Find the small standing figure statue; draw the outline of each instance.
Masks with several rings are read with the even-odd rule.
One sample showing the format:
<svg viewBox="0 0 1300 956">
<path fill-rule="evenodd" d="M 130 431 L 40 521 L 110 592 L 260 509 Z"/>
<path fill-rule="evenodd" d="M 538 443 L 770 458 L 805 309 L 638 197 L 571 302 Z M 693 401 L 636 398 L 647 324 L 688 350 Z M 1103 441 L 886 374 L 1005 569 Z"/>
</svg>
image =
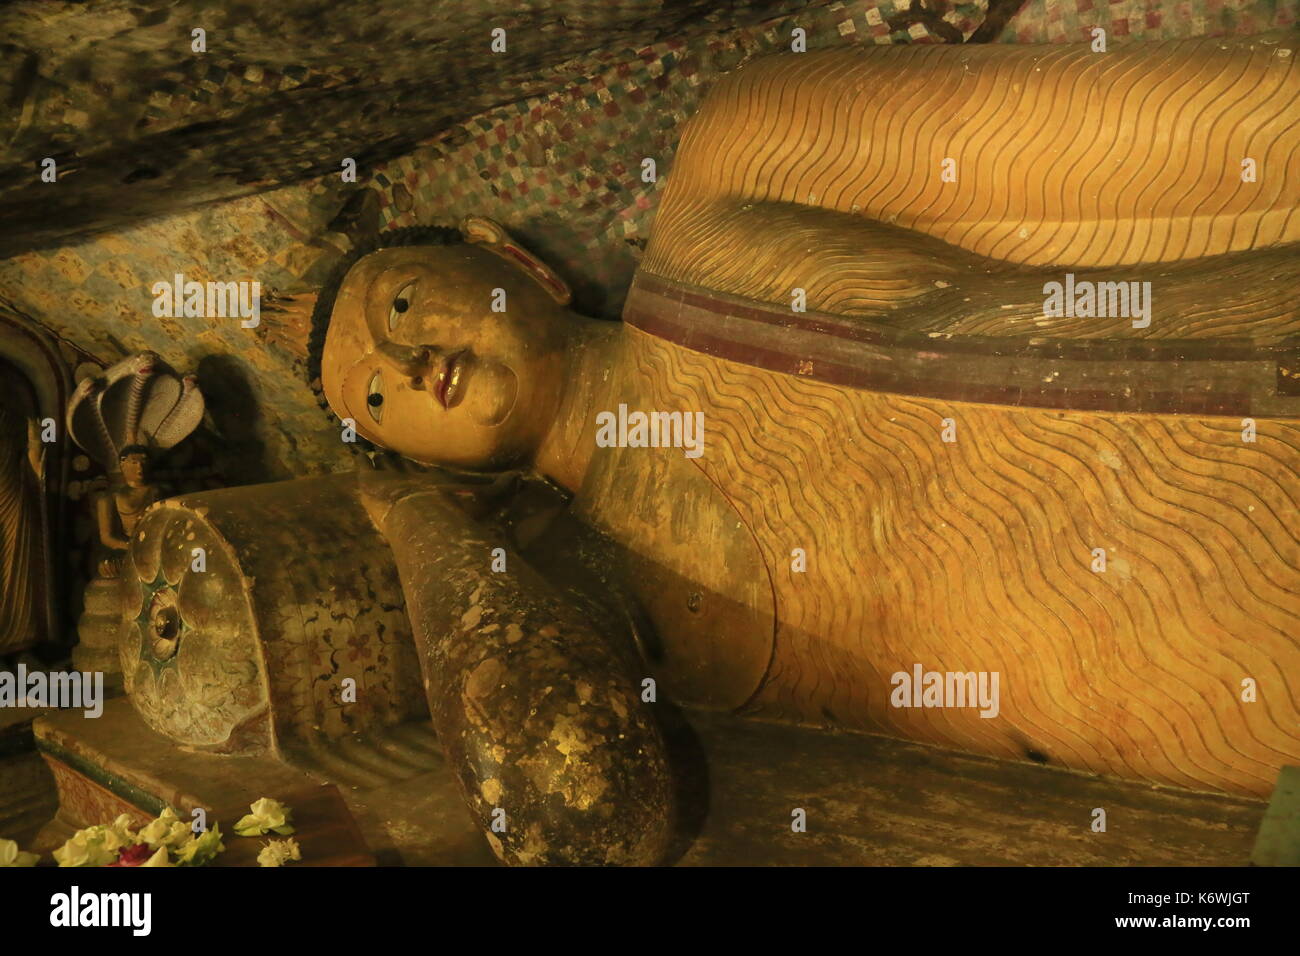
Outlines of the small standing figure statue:
<svg viewBox="0 0 1300 956">
<path fill-rule="evenodd" d="M 204 413 L 204 399 L 194 376 L 180 377 L 154 354 L 147 352 L 123 359 L 101 374 L 82 380 L 68 403 L 67 426 L 72 439 L 108 473 L 110 488 L 95 501 L 97 533 L 106 555 L 97 563 L 98 576 L 87 585 L 84 611 L 78 626 L 80 644 L 73 655 L 78 668 L 120 672 L 116 641 L 121 611 L 117 579 L 138 520 L 158 498 L 158 488 L 149 482 L 149 465 L 157 453 L 173 447 L 196 429 Z"/>
<path fill-rule="evenodd" d="M 46 540 L 44 524 L 45 445 L 41 439 L 35 401 L 24 380 L 12 367 L 0 362 L 0 655 L 19 652 L 47 637 L 48 631 L 44 611 L 48 586 Z"/>
</svg>

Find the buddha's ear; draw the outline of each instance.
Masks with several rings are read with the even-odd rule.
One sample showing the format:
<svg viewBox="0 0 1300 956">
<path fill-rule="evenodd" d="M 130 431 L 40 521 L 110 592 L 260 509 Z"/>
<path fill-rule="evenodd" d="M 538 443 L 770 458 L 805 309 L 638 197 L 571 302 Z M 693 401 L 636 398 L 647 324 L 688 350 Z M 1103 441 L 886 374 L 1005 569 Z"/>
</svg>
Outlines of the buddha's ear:
<svg viewBox="0 0 1300 956">
<path fill-rule="evenodd" d="M 467 216 L 460 222 L 460 231 L 467 242 L 480 245 L 498 255 L 537 281 L 558 304 L 568 305 L 572 298 L 571 291 L 565 282 L 546 265 L 515 241 L 498 222 L 483 217 Z"/>
</svg>

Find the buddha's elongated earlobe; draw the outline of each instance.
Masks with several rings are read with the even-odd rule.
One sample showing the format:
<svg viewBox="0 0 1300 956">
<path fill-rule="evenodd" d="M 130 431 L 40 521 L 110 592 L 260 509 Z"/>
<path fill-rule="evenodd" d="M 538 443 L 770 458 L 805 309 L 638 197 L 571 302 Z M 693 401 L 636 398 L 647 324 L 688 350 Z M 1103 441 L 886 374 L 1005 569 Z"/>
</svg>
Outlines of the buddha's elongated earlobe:
<svg viewBox="0 0 1300 956">
<path fill-rule="evenodd" d="M 558 304 L 568 305 L 572 298 L 571 291 L 565 282 L 549 267 L 513 239 L 499 223 L 485 217 L 467 216 L 460 222 L 460 231 L 467 242 L 483 246 L 501 257 L 526 273 L 541 285 Z"/>
</svg>

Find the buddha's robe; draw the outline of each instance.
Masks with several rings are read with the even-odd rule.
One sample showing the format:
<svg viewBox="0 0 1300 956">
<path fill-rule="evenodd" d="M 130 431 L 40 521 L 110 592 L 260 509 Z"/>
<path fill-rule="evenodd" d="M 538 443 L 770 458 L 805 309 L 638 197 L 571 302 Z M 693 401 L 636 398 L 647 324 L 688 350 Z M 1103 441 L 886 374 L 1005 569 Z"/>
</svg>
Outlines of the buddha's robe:
<svg viewBox="0 0 1300 956">
<path fill-rule="evenodd" d="M 687 126 L 642 268 L 655 275 L 757 299 L 770 287 L 786 303 L 792 285 L 824 287 L 822 308 L 843 312 L 853 287 L 899 297 L 920 291 L 907 281 L 918 265 L 905 247 L 903 269 L 875 270 L 877 249 L 841 245 L 839 230 L 750 214 L 758 204 L 786 204 L 894 225 L 1006 264 L 1094 267 L 1191 259 L 1300 241 L 1300 73 L 1293 34 L 1246 38 L 1214 38 L 1120 45 L 1104 55 L 1082 45 L 860 47 L 758 58 L 720 81 Z"/>
<path fill-rule="evenodd" d="M 1018 407 L 851 388 L 697 351 L 632 328 L 626 398 L 633 407 L 705 410 L 705 454 L 693 463 L 677 449 L 611 448 L 597 459 L 584 494 L 592 521 L 659 570 L 641 596 L 648 606 L 680 607 L 675 616 L 658 615 L 674 632 L 660 635 L 665 686 L 693 700 L 730 705 L 756 716 L 879 732 L 970 751 L 1195 788 L 1267 795 L 1281 766 L 1300 760 L 1300 547 L 1293 519 L 1300 501 L 1300 421 L 1258 418 L 1256 441 L 1243 443 L 1240 418 Z M 998 716 L 980 718 L 977 707 L 895 708 L 893 676 L 919 664 L 927 671 L 1000 673 Z M 651 489 L 631 477 L 648 474 L 651 457 L 660 464 Z M 956 442 L 941 441 L 944 419 L 956 422 Z M 1106 550 L 1105 572 L 1095 571 L 1098 547 Z M 1255 702 L 1242 700 L 1250 680 Z"/>
<path fill-rule="evenodd" d="M 848 50 L 756 60 L 718 84 L 685 134 L 646 257 L 627 300 L 623 394 L 630 407 L 705 412 L 705 455 L 692 462 L 675 449 L 614 449 L 597 456 L 583 496 L 592 521 L 691 590 L 700 620 L 663 639 L 666 679 L 692 696 L 761 716 L 869 730 L 975 751 L 1178 785 L 1267 795 L 1281 765 L 1300 760 L 1300 542 L 1291 519 L 1300 501 L 1300 409 L 1294 359 L 1296 257 L 1300 130 L 1295 42 L 1212 40 L 1127 46 L 1105 55 L 1074 47 L 942 47 Z M 1042 283 L 1065 272 L 1154 282 L 1153 322 L 1045 318 Z M 999 673 L 997 716 L 973 706 L 896 706 L 897 676 L 920 666 L 925 672 Z M 725 672 L 732 661 L 733 684 L 714 694 L 696 678 Z M 702 512 L 714 516 L 690 551 L 682 537 Z M 1244 157 L 1257 161 L 1258 182 L 1241 181 Z M 939 177 L 945 157 L 956 158 L 957 183 Z M 793 288 L 807 291 L 807 312 L 791 310 Z M 653 489 L 633 476 L 659 469 Z"/>
</svg>

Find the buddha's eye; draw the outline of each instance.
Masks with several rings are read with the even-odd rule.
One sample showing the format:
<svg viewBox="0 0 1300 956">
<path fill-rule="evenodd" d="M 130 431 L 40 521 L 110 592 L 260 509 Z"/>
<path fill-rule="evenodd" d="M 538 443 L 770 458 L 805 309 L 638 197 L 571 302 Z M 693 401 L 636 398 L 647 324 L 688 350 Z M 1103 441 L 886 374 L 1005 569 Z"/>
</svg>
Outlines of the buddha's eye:
<svg viewBox="0 0 1300 956">
<path fill-rule="evenodd" d="M 370 416 L 377 424 L 382 422 L 384 401 L 382 373 L 377 370 L 372 376 L 369 382 L 366 402 Z"/>
<path fill-rule="evenodd" d="M 390 332 L 395 330 L 402 314 L 408 311 L 412 304 L 416 283 L 411 282 L 398 291 L 390 308 L 388 327 Z"/>
</svg>

